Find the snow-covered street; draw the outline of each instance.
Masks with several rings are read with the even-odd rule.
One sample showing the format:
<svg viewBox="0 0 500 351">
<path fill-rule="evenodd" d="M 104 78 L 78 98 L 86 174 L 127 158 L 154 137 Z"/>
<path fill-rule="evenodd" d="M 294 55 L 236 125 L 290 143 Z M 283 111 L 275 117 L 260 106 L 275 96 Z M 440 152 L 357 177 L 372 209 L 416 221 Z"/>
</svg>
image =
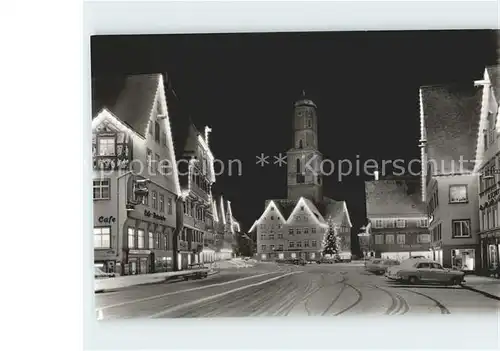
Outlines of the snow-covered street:
<svg viewBox="0 0 500 351">
<path fill-rule="evenodd" d="M 96 311 L 100 319 L 144 317 L 160 318 L 164 317 L 265 316 L 328 316 L 351 315 L 435 315 L 448 314 L 479 313 L 483 316 L 497 314 L 500 306 L 500 301 L 460 286 L 422 285 L 407 285 L 388 281 L 385 277 L 373 275 L 364 271 L 362 266 L 354 264 L 308 265 L 302 266 L 268 264 L 257 264 L 244 270 L 237 268 L 227 269 L 218 274 L 203 280 L 132 287 L 112 293 L 96 294 Z"/>
</svg>

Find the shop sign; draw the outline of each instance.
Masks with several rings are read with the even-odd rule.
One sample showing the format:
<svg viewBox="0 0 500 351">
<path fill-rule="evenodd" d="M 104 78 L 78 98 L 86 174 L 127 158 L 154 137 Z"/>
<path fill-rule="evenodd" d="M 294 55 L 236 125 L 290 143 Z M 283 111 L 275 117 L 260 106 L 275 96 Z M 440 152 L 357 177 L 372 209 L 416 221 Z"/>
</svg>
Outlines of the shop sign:
<svg viewBox="0 0 500 351">
<path fill-rule="evenodd" d="M 114 223 L 116 222 L 116 218 L 112 216 L 107 217 L 101 216 L 98 218 L 98 222 L 100 223 L 109 224 Z"/>
<path fill-rule="evenodd" d="M 95 255 L 99 257 L 103 257 L 114 256 L 116 255 L 116 251 L 114 250 L 108 250 L 96 249 L 95 251 Z"/>
<path fill-rule="evenodd" d="M 145 211 L 144 209 L 144 216 L 150 218 L 152 218 L 158 220 L 165 221 L 166 219 L 166 217 L 162 215 L 158 214 L 154 212 L 152 212 L 146 209 Z"/>
<path fill-rule="evenodd" d="M 129 250 L 129 254 L 136 255 L 148 255 L 152 252 L 149 250 Z"/>
</svg>

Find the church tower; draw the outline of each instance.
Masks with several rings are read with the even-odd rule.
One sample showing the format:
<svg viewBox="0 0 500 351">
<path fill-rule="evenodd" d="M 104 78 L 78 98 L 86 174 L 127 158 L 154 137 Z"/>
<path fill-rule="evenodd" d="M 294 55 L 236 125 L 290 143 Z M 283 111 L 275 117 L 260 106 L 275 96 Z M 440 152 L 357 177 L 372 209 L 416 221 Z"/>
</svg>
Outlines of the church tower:
<svg viewBox="0 0 500 351">
<path fill-rule="evenodd" d="M 317 133 L 318 129 L 317 118 L 317 107 L 314 102 L 306 97 L 304 90 L 300 99 L 296 102 L 294 107 L 293 130 L 293 146 L 287 153 L 287 162 L 288 174 L 287 172 L 288 199 L 293 200 L 297 200 L 301 197 L 305 197 L 316 202 L 322 201 L 323 194 L 322 189 L 322 180 L 320 167 L 322 159 L 322 155 L 318 150 L 318 140 Z"/>
</svg>

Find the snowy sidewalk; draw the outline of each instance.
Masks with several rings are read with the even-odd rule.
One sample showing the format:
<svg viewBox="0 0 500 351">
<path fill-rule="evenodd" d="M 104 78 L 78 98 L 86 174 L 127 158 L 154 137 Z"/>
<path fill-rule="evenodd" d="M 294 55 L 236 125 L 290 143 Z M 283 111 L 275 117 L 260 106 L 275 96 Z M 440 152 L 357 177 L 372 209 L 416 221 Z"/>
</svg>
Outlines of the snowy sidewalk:
<svg viewBox="0 0 500 351">
<path fill-rule="evenodd" d="M 467 289 L 480 293 L 491 298 L 500 300 L 500 279 L 471 275 L 465 275 L 465 282 L 462 286 Z"/>
<path fill-rule="evenodd" d="M 134 286 L 147 284 L 158 283 L 164 281 L 168 278 L 183 275 L 188 271 L 179 271 L 177 272 L 166 272 L 149 274 L 137 275 L 122 276 L 113 278 L 101 279 L 96 279 L 94 282 L 94 292 L 102 292 Z M 208 275 L 212 275 L 220 272 L 213 269 L 209 271 Z"/>
</svg>

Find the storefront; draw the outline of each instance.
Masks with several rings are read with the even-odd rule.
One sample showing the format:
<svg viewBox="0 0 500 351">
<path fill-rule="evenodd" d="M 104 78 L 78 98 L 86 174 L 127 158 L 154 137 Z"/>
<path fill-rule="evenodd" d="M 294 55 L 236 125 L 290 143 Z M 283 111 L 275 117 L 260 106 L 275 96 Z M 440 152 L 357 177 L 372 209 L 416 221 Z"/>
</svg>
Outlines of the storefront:
<svg viewBox="0 0 500 351">
<path fill-rule="evenodd" d="M 94 258 L 94 265 L 103 271 L 109 273 L 120 273 L 120 270 L 117 270 L 117 265 L 119 261 L 118 253 L 117 249 L 118 237 L 117 233 L 118 229 L 117 220 L 113 211 L 109 211 L 105 204 L 99 202 L 98 206 L 94 204 L 94 210 L 96 213 L 94 217 L 93 234 Z M 104 213 L 107 215 L 102 215 Z"/>
<path fill-rule="evenodd" d="M 432 259 L 433 257 L 432 252 L 428 250 L 429 251 L 414 251 L 392 252 L 381 252 L 380 257 L 380 258 L 387 259 L 397 260 L 400 261 L 415 257 L 419 257 L 419 258 L 423 257 L 428 259 Z"/>
<path fill-rule="evenodd" d="M 126 253 L 127 260 L 124 266 L 124 270 L 126 275 L 132 275 L 152 273 L 153 269 L 154 259 L 151 250 L 129 249 Z"/>
<path fill-rule="evenodd" d="M 148 216 L 149 212 L 145 211 L 144 218 L 141 220 L 133 218 L 129 218 L 125 221 L 124 230 L 124 237 L 123 274 L 128 275 L 146 274 L 158 272 L 173 271 L 171 244 L 173 229 L 165 223 L 165 217 L 157 215 L 150 218 Z"/>
<path fill-rule="evenodd" d="M 472 271 L 476 270 L 475 263 L 476 258 L 475 249 L 470 248 L 464 249 L 461 248 L 457 249 L 451 248 L 451 267 L 457 269 L 467 271 Z"/>
<path fill-rule="evenodd" d="M 477 271 L 480 260 L 479 253 L 476 245 L 464 245 L 455 247 L 450 245 L 445 246 L 437 245 L 432 248 L 432 255 L 430 258 L 446 267 L 466 271 Z"/>
<path fill-rule="evenodd" d="M 494 232 L 490 232 L 481 234 L 481 254 L 482 258 L 481 263 L 484 273 L 488 274 L 493 271 L 499 268 L 500 262 L 500 231 L 495 230 Z"/>
<path fill-rule="evenodd" d="M 117 257 L 116 250 L 112 249 L 94 249 L 94 266 L 97 267 L 103 271 L 109 273 L 117 273 L 116 267 L 117 265 Z"/>
<path fill-rule="evenodd" d="M 306 260 L 316 260 L 322 257 L 319 252 L 312 252 L 298 251 L 296 252 L 284 251 L 281 252 L 276 252 L 264 254 L 260 254 L 259 259 L 264 260 L 273 260 L 280 259 L 278 260 L 288 259 L 298 259 L 300 258 Z"/>
</svg>

